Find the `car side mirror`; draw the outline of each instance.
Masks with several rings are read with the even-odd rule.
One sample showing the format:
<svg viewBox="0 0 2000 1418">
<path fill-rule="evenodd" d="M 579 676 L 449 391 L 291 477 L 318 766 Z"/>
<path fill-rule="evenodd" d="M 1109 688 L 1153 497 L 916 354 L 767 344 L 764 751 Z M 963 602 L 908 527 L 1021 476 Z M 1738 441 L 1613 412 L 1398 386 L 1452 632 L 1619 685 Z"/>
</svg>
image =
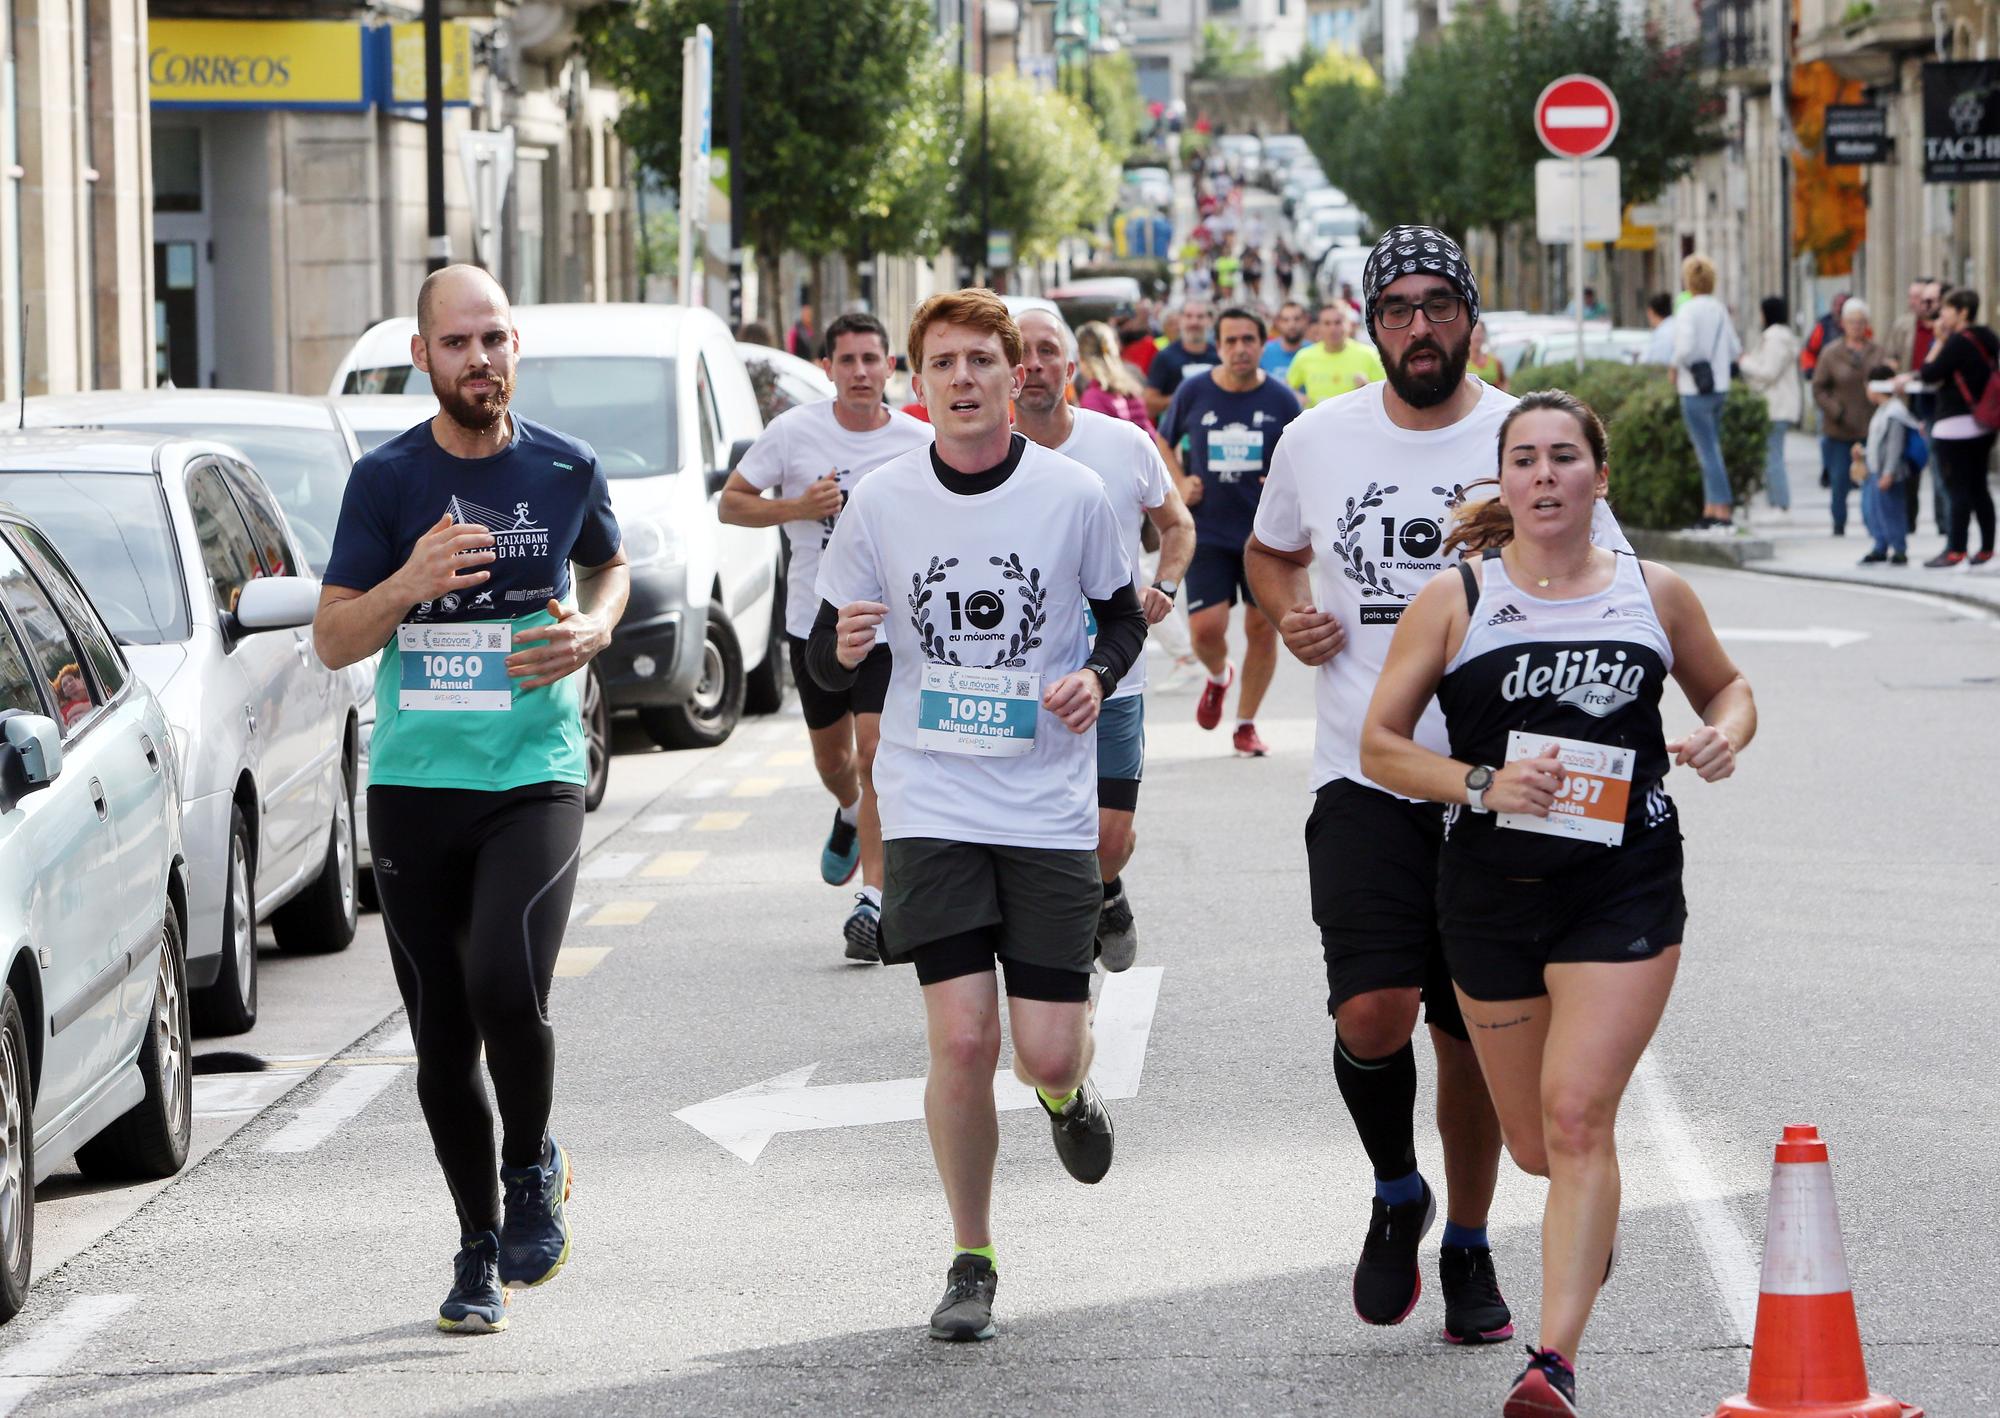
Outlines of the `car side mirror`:
<svg viewBox="0 0 2000 1418">
<path fill-rule="evenodd" d="M 257 578 L 242 588 L 228 626 L 232 639 L 251 633 L 308 626 L 313 622 L 321 593 L 321 584 L 317 579 L 294 576 Z"/>
<path fill-rule="evenodd" d="M 50 785 L 60 775 L 62 764 L 61 730 L 55 720 L 42 715 L 14 711 L 0 726 L 0 799 L 8 809 L 33 792 Z"/>
</svg>

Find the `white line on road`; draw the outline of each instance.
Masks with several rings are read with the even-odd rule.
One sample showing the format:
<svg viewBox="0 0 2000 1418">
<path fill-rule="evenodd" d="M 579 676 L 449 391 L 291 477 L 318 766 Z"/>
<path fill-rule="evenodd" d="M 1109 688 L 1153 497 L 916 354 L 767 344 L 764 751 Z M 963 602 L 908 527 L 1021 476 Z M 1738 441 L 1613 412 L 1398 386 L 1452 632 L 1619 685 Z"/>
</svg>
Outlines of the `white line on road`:
<svg viewBox="0 0 2000 1418">
<path fill-rule="evenodd" d="M 356 1066 L 343 1074 L 319 1097 L 300 1109 L 292 1121 L 265 1142 L 261 1150 L 274 1153 L 301 1153 L 312 1149 L 329 1137 L 340 1125 L 359 1113 L 404 1070 L 402 1065 Z"/>
<path fill-rule="evenodd" d="M 79 1296 L 46 1321 L 34 1326 L 29 1336 L 0 1355 L 0 1415 L 9 1414 L 66 1365 L 95 1333 L 106 1327 L 138 1303 L 140 1296 L 125 1294 Z"/>
<path fill-rule="evenodd" d="M 579 870 L 578 878 L 584 880 L 620 880 L 647 858 L 644 852 L 601 852 L 591 857 Z"/>
<path fill-rule="evenodd" d="M 639 831 L 651 833 L 671 833 L 681 831 L 687 820 L 686 814 L 654 814 L 638 820 L 634 825 Z"/>
<path fill-rule="evenodd" d="M 728 791 L 731 785 L 727 780 L 709 778 L 689 784 L 681 790 L 680 796 L 692 800 L 710 799 L 721 796 Z"/>
<path fill-rule="evenodd" d="M 1630 1089 L 1654 1135 L 1658 1156 L 1688 1211 L 1709 1266 L 1723 1312 L 1740 1344 L 1750 1346 L 1754 1332 L 1760 1277 L 1752 1247 L 1726 1205 L 1727 1192 L 1710 1171 L 1649 1049 L 1635 1070 Z"/>
<path fill-rule="evenodd" d="M 1819 644 L 1831 648 L 1841 648 L 1870 638 L 1867 632 L 1816 626 L 1799 629 L 1767 628 L 1718 628 L 1715 633 L 1722 639 L 1746 642 Z"/>
<path fill-rule="evenodd" d="M 752 1165 L 775 1134 L 918 1119 L 923 1116 L 925 1077 L 813 1087 L 807 1086 L 817 1062 L 680 1110 L 673 1115 Z M 1163 967 L 1139 967 L 1105 979 L 1095 1019 L 1097 1051 L 1091 1074 L 1105 1099 L 1129 1098 L 1137 1094 Z M 994 1075 L 995 1106 L 1002 1111 L 1038 1106 L 1034 1091 L 1006 1070 Z"/>
</svg>

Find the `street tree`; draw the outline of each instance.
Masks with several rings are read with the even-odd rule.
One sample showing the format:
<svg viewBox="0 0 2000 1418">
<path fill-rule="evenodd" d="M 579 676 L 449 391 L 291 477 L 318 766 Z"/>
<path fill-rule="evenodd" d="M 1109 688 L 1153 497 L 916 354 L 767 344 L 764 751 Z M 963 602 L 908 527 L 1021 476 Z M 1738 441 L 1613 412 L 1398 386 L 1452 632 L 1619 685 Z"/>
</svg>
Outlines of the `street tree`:
<svg viewBox="0 0 2000 1418">
<path fill-rule="evenodd" d="M 1206 21 L 1201 28 L 1199 52 L 1189 72 L 1191 79 L 1202 80 L 1251 77 L 1260 72 L 1262 65 L 1256 45 L 1235 28 Z"/>
<path fill-rule="evenodd" d="M 1115 204 L 1122 151 L 1115 152 L 1100 138 L 1088 110 L 1061 93 L 1046 92 L 1012 76 L 997 76 L 988 81 L 988 156 L 982 166 L 974 109 L 971 114 L 963 164 L 965 222 L 958 245 L 964 251 L 982 250 L 984 234 L 977 229 L 983 197 L 991 231 L 1011 233 L 1018 260 L 1033 261 L 1053 258 L 1062 239 L 1101 224 Z"/>
<path fill-rule="evenodd" d="M 887 154 L 913 133 L 897 125 L 934 46 L 931 7 L 923 0 L 851 0 L 836 6 L 817 0 L 760 0 L 741 6 L 743 89 L 742 152 L 731 153 L 733 198 L 742 204 L 744 230 L 756 253 L 767 322 L 779 327 L 777 259 L 786 248 L 811 257 L 837 254 L 861 236 L 855 214 L 886 204 L 877 173 Z M 679 170 L 682 41 L 704 22 L 715 33 L 718 106 L 723 87 L 728 0 L 638 0 L 637 4 L 605 3 L 586 13 L 580 30 L 593 71 L 617 84 L 628 96 L 618 124 L 620 135 L 643 166 L 672 182 Z"/>
</svg>

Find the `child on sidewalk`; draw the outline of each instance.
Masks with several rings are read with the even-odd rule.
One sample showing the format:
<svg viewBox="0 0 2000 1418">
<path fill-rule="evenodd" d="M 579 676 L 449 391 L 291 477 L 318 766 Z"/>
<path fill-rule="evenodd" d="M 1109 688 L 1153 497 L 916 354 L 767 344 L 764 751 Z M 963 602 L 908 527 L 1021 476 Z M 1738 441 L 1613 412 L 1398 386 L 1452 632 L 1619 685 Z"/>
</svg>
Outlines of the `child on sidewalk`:
<svg viewBox="0 0 2000 1418">
<path fill-rule="evenodd" d="M 1863 521 L 1874 540 L 1871 550 L 1860 559 L 1862 565 L 1886 563 L 1899 566 L 1907 564 L 1907 509 L 1904 488 L 1914 462 L 1920 469 L 1924 460 L 1922 426 L 1890 385 L 1896 372 L 1884 364 L 1869 370 L 1867 397 L 1874 408 L 1864 441 L 1853 447 L 1851 477 L 1861 488 Z"/>
</svg>

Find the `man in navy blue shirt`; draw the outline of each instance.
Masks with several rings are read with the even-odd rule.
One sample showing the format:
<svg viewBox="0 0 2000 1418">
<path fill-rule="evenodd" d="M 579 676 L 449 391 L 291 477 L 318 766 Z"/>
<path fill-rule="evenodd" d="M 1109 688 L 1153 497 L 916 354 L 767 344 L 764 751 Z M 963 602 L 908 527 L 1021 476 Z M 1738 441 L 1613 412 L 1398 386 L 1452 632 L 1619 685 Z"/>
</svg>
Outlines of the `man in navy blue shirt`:
<svg viewBox="0 0 2000 1418">
<path fill-rule="evenodd" d="M 1178 338 L 1160 349 L 1151 362 L 1147 370 L 1148 387 L 1145 397 L 1148 415 L 1158 421 L 1185 379 L 1212 368 L 1218 357 L 1210 338 L 1212 309 L 1207 300 L 1191 296 L 1183 304 L 1179 313 Z"/>
<path fill-rule="evenodd" d="M 487 1333 L 507 1327 L 503 1287 L 541 1285 L 568 1260 L 569 1154 L 548 1134 L 555 1052 L 546 1005 L 579 864 L 586 768 L 578 673 L 606 646 L 627 600 L 628 574 L 604 475 L 590 446 L 509 412 L 519 341 L 505 292 L 481 269 L 460 264 L 430 275 L 419 292 L 411 358 L 430 377 L 440 412 L 361 458 L 349 478 L 313 630 L 317 651 L 331 669 L 379 655 L 367 809 L 376 879 L 394 969 L 416 1042 L 418 1098 L 458 1213 L 460 1243 L 437 1327 L 453 1333 Z M 482 1047 L 502 1125 L 498 1150 L 481 1070 Z"/>
<path fill-rule="evenodd" d="M 1279 435 L 1302 410 L 1293 392 L 1258 367 L 1267 336 L 1263 319 L 1251 310 L 1235 307 L 1223 311 L 1217 322 L 1221 364 L 1182 382 L 1158 424 L 1161 437 L 1171 446 L 1189 440 L 1183 494 L 1196 522 L 1197 546 L 1185 577 L 1193 648 L 1210 674 L 1195 713 L 1199 726 L 1211 730 L 1220 724 L 1226 692 L 1237 674 L 1226 653 L 1230 613 L 1240 594 L 1246 608 L 1254 605 L 1244 573 L 1243 556 Z M 1262 756 L 1268 751 L 1253 722 L 1276 666 L 1276 638 L 1268 619 L 1245 611 L 1246 650 L 1233 748 L 1241 755 Z"/>
</svg>

